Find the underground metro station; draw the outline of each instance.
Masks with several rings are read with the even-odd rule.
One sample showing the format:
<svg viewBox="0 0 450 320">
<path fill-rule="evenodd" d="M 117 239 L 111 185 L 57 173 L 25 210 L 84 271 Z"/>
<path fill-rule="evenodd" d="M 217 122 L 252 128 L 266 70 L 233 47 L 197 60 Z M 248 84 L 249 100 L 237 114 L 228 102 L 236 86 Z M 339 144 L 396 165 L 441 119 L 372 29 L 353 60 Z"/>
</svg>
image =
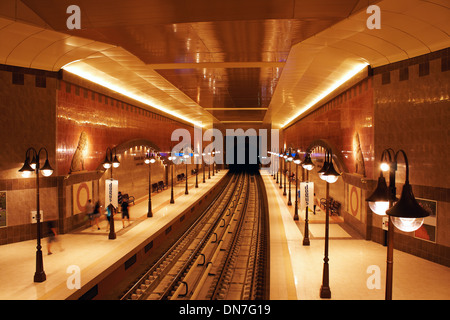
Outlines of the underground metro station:
<svg viewBox="0 0 450 320">
<path fill-rule="evenodd" d="M 448 300 L 450 296 L 450 142 L 450 2 L 446 0 L 286 0 L 98 1 L 4 0 L 0 4 L 0 120 L 2 147 L 0 158 L 0 300 L 221 300 L 225 301 L 382 300 Z M 234 312 L 267 315 L 271 306 L 243 304 L 241 309 L 223 308 L 221 313 Z M 216 311 L 205 309 L 176 308 L 180 315 Z"/>
</svg>

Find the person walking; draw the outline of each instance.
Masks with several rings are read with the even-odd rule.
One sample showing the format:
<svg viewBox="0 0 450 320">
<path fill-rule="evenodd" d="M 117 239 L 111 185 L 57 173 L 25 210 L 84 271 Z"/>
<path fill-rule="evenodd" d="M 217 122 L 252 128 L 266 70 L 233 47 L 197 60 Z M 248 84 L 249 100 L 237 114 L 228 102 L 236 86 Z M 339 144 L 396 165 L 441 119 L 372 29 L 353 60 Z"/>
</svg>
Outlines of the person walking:
<svg viewBox="0 0 450 320">
<path fill-rule="evenodd" d="M 55 242 L 59 244 L 59 250 L 62 251 L 64 250 L 61 245 L 59 237 L 57 232 L 56 221 L 52 220 L 50 221 L 48 221 L 47 224 L 49 234 L 47 242 L 47 247 L 48 255 L 49 255 L 53 254 L 52 250 L 52 246 Z"/>
<path fill-rule="evenodd" d="M 94 205 L 92 203 L 91 199 L 89 199 L 85 207 L 85 213 L 87 214 L 90 224 L 91 227 L 93 227 L 92 220 L 93 222 Z"/>
<path fill-rule="evenodd" d="M 105 210 L 106 212 L 106 217 L 108 221 L 108 224 L 106 228 L 106 231 L 109 231 L 111 224 L 111 218 L 113 218 L 113 212 L 110 210 L 115 210 L 113 206 L 112 205 L 108 205 Z M 111 209 L 112 208 L 114 209 Z"/>
<path fill-rule="evenodd" d="M 128 199 L 123 199 L 122 202 L 121 206 L 122 210 L 122 220 L 123 228 L 125 228 L 125 224 L 124 219 L 127 218 L 128 222 L 128 226 L 130 225 L 129 214 L 129 209 L 128 211 L 129 204 L 127 200 Z"/>
<path fill-rule="evenodd" d="M 94 208 L 93 213 L 93 218 L 98 229 L 99 231 L 100 229 L 99 225 L 100 211 L 100 203 L 101 202 L 97 201 Z"/>
</svg>

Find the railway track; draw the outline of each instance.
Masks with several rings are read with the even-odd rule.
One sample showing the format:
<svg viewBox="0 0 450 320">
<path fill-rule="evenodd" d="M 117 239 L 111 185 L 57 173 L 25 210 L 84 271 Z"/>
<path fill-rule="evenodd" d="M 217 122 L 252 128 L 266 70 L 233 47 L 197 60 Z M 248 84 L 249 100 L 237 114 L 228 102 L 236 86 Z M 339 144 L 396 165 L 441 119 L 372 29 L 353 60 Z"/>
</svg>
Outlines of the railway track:
<svg viewBox="0 0 450 320">
<path fill-rule="evenodd" d="M 265 195 L 259 175 L 250 175 L 246 173 L 234 174 L 228 184 L 220 194 L 169 250 L 140 277 L 122 297 L 122 300 L 195 300 L 225 299 L 242 300 L 262 299 L 266 298 L 268 283 L 268 247 L 267 243 L 268 225 L 266 216 Z"/>
</svg>

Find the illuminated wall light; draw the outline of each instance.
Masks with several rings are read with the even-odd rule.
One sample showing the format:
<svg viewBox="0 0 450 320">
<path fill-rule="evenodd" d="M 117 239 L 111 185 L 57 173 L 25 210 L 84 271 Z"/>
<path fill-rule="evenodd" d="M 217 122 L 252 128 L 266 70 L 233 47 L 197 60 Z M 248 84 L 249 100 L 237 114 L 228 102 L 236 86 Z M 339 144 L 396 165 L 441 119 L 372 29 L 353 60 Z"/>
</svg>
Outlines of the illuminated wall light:
<svg viewBox="0 0 450 320">
<path fill-rule="evenodd" d="M 111 83 L 99 76 L 97 76 L 87 71 L 72 62 L 62 67 L 64 70 L 85 79 L 112 90 L 124 95 L 132 99 L 140 102 L 180 119 L 193 124 L 199 127 L 203 127 L 205 126 L 201 123 L 196 122 L 178 113 L 168 109 L 153 102 L 143 97 L 133 93 L 117 85 Z"/>
<path fill-rule="evenodd" d="M 367 63 L 360 63 L 357 65 L 343 76 L 331 86 L 314 99 L 299 112 L 292 117 L 287 120 L 282 126 L 283 127 L 287 126 L 291 122 L 316 104 L 321 100 L 327 96 L 342 85 L 360 72 L 370 64 Z"/>
</svg>

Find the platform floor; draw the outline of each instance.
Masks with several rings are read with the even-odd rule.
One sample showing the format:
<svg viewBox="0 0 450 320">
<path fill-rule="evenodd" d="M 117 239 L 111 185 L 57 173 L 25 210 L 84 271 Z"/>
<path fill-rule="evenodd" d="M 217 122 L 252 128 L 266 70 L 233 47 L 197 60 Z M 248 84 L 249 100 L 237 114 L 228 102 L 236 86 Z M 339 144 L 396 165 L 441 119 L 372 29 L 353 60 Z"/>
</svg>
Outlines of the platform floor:
<svg viewBox="0 0 450 320">
<path fill-rule="evenodd" d="M 53 255 L 47 255 L 47 240 L 43 238 L 44 268 L 48 279 L 42 283 L 34 283 L 36 240 L 31 240 L 0 246 L 0 300 L 20 299 L 25 300 L 60 300 L 69 297 L 76 289 L 67 289 L 67 279 L 71 274 L 66 272 L 69 266 L 78 266 L 81 271 L 81 286 L 98 277 L 151 234 L 164 227 L 174 214 L 186 208 L 222 178 L 228 172 L 223 170 L 203 184 L 199 178 L 199 189 L 194 188 L 194 176 L 189 181 L 189 195 L 184 195 L 184 183 L 177 184 L 175 188 L 175 204 L 169 206 L 170 190 L 152 194 L 152 200 L 154 217 L 150 219 L 146 218 L 147 208 L 147 198 L 138 199 L 135 205 L 130 208 L 131 225 L 123 227 L 119 214 L 115 221 L 117 240 L 107 240 L 106 221 L 102 221 L 99 230 L 95 227 L 77 231 L 69 234 L 60 235 L 60 242 L 54 246 Z M 270 300 L 320 300 L 319 292 L 322 281 L 322 274 L 324 247 L 324 213 L 320 211 L 310 215 L 310 246 L 303 246 L 304 217 L 301 212 L 299 221 L 293 221 L 294 206 L 286 206 L 287 200 L 273 178 L 267 172 L 261 171 L 268 195 L 270 222 Z M 340 218 L 333 217 L 330 226 L 330 250 L 329 254 L 331 299 L 354 300 L 384 300 L 386 247 L 360 238 L 351 230 L 347 229 Z M 450 299 L 450 268 L 395 250 L 394 255 L 394 279 L 393 298 L 410 300 L 419 299 Z M 372 284 L 373 273 L 368 273 L 368 268 L 379 271 L 380 289 L 369 289 L 367 285 L 368 280 Z"/>
<path fill-rule="evenodd" d="M 108 224 L 104 217 L 100 224 L 100 231 L 96 226 L 90 227 L 66 234 L 59 235 L 59 241 L 52 246 L 52 255 L 47 255 L 47 238 L 42 239 L 43 262 L 47 280 L 41 283 L 34 283 L 36 240 L 24 241 L 0 246 L 0 300 L 62 300 L 73 294 L 75 289 L 68 289 L 67 282 L 73 271 L 67 272 L 69 266 L 76 266 L 80 268 L 81 282 L 81 287 L 95 278 L 101 277 L 104 272 L 129 252 L 167 224 L 175 215 L 183 211 L 200 198 L 206 191 L 210 189 L 226 175 L 227 170 L 222 170 L 202 184 L 202 174 L 199 174 L 199 188 L 195 188 L 195 175 L 188 179 L 189 194 L 185 196 L 185 182 L 180 182 L 174 186 L 174 193 L 175 203 L 169 205 L 170 197 L 170 188 L 158 193 L 152 193 L 152 204 L 153 218 L 147 218 L 148 196 L 137 200 L 134 205 L 130 207 L 130 226 L 126 221 L 123 229 L 121 214 L 115 215 L 115 228 L 117 236 L 116 240 L 109 240 L 106 229 Z"/>
<path fill-rule="evenodd" d="M 261 171 L 268 195 L 270 222 L 270 300 L 320 300 L 319 294 L 322 281 L 324 250 L 325 216 L 323 211 L 308 214 L 309 220 L 310 246 L 303 246 L 304 218 L 304 213 L 299 213 L 300 217 L 299 221 L 293 221 L 294 205 L 288 206 L 286 197 L 269 172 Z M 345 227 L 341 218 L 332 216 L 330 220 L 329 261 L 329 277 L 332 300 L 383 300 L 385 293 L 386 260 L 387 248 L 374 242 L 361 239 L 355 232 Z M 393 300 L 450 300 L 450 268 L 394 249 L 394 259 Z M 376 287 L 369 290 L 368 284 Z M 379 290 L 376 286 L 379 278 Z"/>
</svg>

